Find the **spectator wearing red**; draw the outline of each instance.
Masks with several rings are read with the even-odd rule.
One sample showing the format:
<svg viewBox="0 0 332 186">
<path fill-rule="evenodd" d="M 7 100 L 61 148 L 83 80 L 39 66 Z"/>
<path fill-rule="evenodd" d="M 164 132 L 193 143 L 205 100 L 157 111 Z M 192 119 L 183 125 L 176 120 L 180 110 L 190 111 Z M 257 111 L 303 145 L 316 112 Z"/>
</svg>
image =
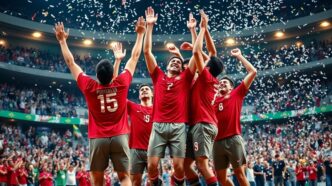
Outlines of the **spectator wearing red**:
<svg viewBox="0 0 332 186">
<path fill-rule="evenodd" d="M 297 165 L 295 170 L 297 183 L 298 186 L 305 186 L 305 181 L 306 183 L 305 176 L 306 168 L 304 167 L 302 162 L 299 162 L 298 165 Z"/>
<path fill-rule="evenodd" d="M 309 186 L 317 186 L 317 164 L 315 162 L 311 161 L 310 162 L 310 163 L 308 167 L 307 166 L 307 170 L 309 175 Z"/>
<path fill-rule="evenodd" d="M 17 171 L 18 175 L 18 182 L 20 186 L 27 186 L 27 181 L 28 173 L 25 167 L 25 162 L 23 162 L 20 166 Z"/>
<path fill-rule="evenodd" d="M 1 159 L 0 162 L 0 186 L 2 186 L 6 185 L 7 181 L 7 170 L 6 161 L 5 159 Z"/>
<path fill-rule="evenodd" d="M 52 174 L 48 169 L 48 164 L 46 163 L 44 163 L 42 170 L 42 171 L 39 176 L 39 180 L 40 186 L 53 186 L 53 178 Z"/>
<path fill-rule="evenodd" d="M 19 184 L 18 181 L 18 173 L 17 169 L 21 166 L 22 162 L 21 158 L 14 161 L 14 157 L 10 157 L 8 162 L 8 166 L 7 168 L 8 172 L 7 177 L 8 175 L 7 185 L 11 186 L 15 186 Z"/>
<path fill-rule="evenodd" d="M 84 167 L 83 165 L 77 173 L 76 178 L 78 180 L 79 184 L 79 186 L 91 186 L 90 177 L 89 172 L 86 171 Z"/>
</svg>

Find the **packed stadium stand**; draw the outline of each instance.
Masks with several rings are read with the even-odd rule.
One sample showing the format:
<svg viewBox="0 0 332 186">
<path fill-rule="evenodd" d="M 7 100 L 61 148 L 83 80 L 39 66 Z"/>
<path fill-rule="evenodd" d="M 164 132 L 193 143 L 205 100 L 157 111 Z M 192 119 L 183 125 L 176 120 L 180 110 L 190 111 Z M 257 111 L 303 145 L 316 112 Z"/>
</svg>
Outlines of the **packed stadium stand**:
<svg viewBox="0 0 332 186">
<path fill-rule="evenodd" d="M 240 48 L 242 52 L 258 71 L 258 75 L 244 102 L 241 118 L 243 135 L 247 154 L 247 168 L 253 170 L 261 159 L 264 166 L 264 178 L 266 186 L 273 186 L 271 167 L 277 153 L 284 159 L 287 169 L 284 186 L 292 186 L 303 180 L 295 174 L 295 170 L 300 168 L 304 170 L 306 184 L 312 186 L 316 184 L 331 186 L 332 142 L 332 3 L 328 1 L 274 1 L 251 3 L 245 8 L 243 1 L 198 1 L 152 1 L 146 4 L 142 1 L 133 2 L 95 1 L 94 6 L 84 4 L 82 0 L 74 4 L 69 1 L 57 2 L 43 1 L 39 4 L 31 0 L 16 2 L 0 1 L 0 182 L 18 179 L 16 184 L 39 185 L 40 173 L 46 171 L 53 177 L 52 185 L 60 185 L 62 171 L 74 168 L 78 184 L 89 169 L 88 111 L 86 102 L 70 72 L 63 58 L 52 29 L 55 22 L 61 21 L 72 30 L 68 41 L 76 62 L 85 73 L 95 78 L 95 66 L 102 58 L 114 59 L 110 46 L 114 41 L 122 42 L 128 53 L 119 67 L 121 73 L 129 56 L 133 44 L 134 22 L 139 15 L 143 15 L 147 6 L 154 6 L 159 13 L 161 22 L 156 27 L 156 34 L 153 46 L 154 54 L 161 68 L 165 70 L 170 53 L 166 49 L 167 43 L 173 43 L 180 48 L 181 43 L 191 39 L 185 23 L 188 13 L 203 8 L 211 18 L 211 33 L 217 44 L 217 52 L 225 67 L 223 75 L 228 75 L 236 80 L 236 85 L 240 85 L 245 73 L 245 68 L 228 54 L 232 48 Z M 143 83 L 152 84 L 143 56 L 141 54 L 127 98 L 138 103 L 138 86 Z M 168 153 L 160 165 L 160 174 L 165 185 L 171 185 L 170 177 L 174 169 Z M 104 173 L 110 185 L 120 185 L 119 180 L 111 164 Z M 227 176 L 239 185 L 231 168 Z M 191 52 L 181 51 L 185 58 L 191 58 Z M 9 167 L 7 174 L 1 173 L 5 165 Z M 316 167 L 316 174 L 312 176 L 310 167 Z M 147 185 L 147 172 L 143 177 L 143 184 Z M 90 45 L 82 43 L 88 39 L 92 41 Z M 280 37 L 275 35 L 278 31 L 284 33 Z M 38 37 L 31 35 L 36 32 L 42 35 Z M 201 176 L 201 185 L 206 184 Z"/>
</svg>

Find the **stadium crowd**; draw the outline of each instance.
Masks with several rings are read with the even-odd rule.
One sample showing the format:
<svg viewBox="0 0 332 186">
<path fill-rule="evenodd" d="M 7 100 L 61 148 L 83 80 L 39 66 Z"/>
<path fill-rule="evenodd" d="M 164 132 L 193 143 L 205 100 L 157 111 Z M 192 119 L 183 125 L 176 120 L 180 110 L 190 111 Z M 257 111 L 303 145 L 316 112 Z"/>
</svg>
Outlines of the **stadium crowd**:
<svg viewBox="0 0 332 186">
<path fill-rule="evenodd" d="M 252 185 L 262 186 L 266 185 L 270 186 L 273 185 L 273 179 L 277 176 L 279 168 L 275 167 L 275 175 L 272 175 L 272 169 L 276 161 L 284 162 L 285 166 L 285 171 L 281 173 L 285 180 L 284 186 L 301 185 L 302 182 L 306 182 L 312 186 L 325 183 L 330 183 L 332 176 L 332 134 L 331 117 L 313 116 L 297 119 L 290 119 L 282 123 L 275 124 L 268 122 L 261 124 L 252 124 L 248 123 L 244 124 L 243 136 L 246 142 L 247 160 L 247 176 Z M 55 126 L 45 127 L 26 126 L 13 124 L 7 124 L 1 123 L 0 146 L 1 151 L 0 172 L 0 183 L 38 185 L 89 185 L 88 147 L 85 132 L 80 135 L 69 129 L 60 129 Z M 163 179 L 165 185 L 170 185 L 170 176 L 173 171 L 169 155 L 164 158 L 160 169 L 160 174 Z M 105 173 L 108 183 L 114 185 L 119 185 L 119 180 L 110 165 Z M 238 185 L 237 181 L 230 168 L 228 176 L 232 179 L 236 186 Z M 204 185 L 204 179 L 201 177 L 201 184 Z M 144 178 L 146 184 L 146 174 Z"/>
<path fill-rule="evenodd" d="M 320 41 L 312 40 L 310 42 L 297 45 L 285 45 L 277 49 L 269 47 L 260 47 L 256 50 L 255 46 L 243 48 L 243 51 L 246 56 L 258 70 L 262 70 L 273 69 L 288 66 L 301 64 L 320 60 L 332 57 L 332 40 L 324 40 Z M 6 48 L 2 46 L 0 48 L 0 62 L 6 62 L 6 63 L 54 72 L 58 72 L 69 73 L 69 69 L 67 68 L 62 56 L 54 53 L 33 48 L 26 48 L 20 47 Z M 93 56 L 89 55 L 83 56 L 74 55 L 75 61 L 88 75 L 95 75 L 95 65 L 97 64 L 101 57 Z M 229 54 L 226 54 L 227 50 L 221 49 L 221 58 L 225 64 L 225 72 L 228 74 L 232 74 L 237 73 L 242 70 L 240 64 L 235 61 Z M 140 58 L 134 77 L 145 78 L 149 77 L 145 64 L 144 59 Z M 157 54 L 157 61 L 166 61 L 168 54 L 167 52 L 161 52 Z M 166 63 L 160 63 L 162 69 L 166 68 Z M 124 63 L 121 63 L 120 72 L 124 67 Z"/>
</svg>

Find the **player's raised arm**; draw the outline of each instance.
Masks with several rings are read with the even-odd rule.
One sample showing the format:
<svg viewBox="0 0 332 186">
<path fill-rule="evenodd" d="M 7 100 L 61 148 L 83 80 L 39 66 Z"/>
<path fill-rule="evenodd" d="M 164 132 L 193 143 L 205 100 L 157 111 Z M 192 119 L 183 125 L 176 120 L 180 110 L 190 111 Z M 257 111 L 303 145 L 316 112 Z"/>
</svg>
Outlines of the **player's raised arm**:
<svg viewBox="0 0 332 186">
<path fill-rule="evenodd" d="M 135 31 L 137 32 L 137 36 L 135 44 L 132 50 L 130 59 L 127 62 L 125 68 L 126 69 L 133 75 L 139 58 L 142 50 L 142 46 L 144 34 L 146 29 L 146 25 L 145 21 L 143 17 L 139 17 L 135 27 Z"/>
<path fill-rule="evenodd" d="M 243 64 L 246 69 L 248 73 L 244 79 L 243 81 L 246 88 L 249 89 L 256 76 L 257 72 L 256 68 L 243 56 L 240 50 L 241 49 L 236 48 L 236 49 L 231 50 L 231 56 L 233 56 L 235 57 Z"/>
<path fill-rule="evenodd" d="M 202 49 L 204 36 L 206 31 L 207 21 L 203 16 L 201 16 L 200 31 L 198 36 L 194 45 L 193 52 L 194 60 L 196 64 L 196 66 L 200 74 L 203 70 L 205 66 L 202 54 Z"/>
<path fill-rule="evenodd" d="M 158 14 L 155 15 L 152 7 L 147 7 L 149 8 L 145 11 L 147 27 L 146 34 L 144 41 L 144 48 L 143 46 L 144 55 L 147 67 L 150 74 L 154 71 L 157 66 L 157 63 L 155 58 L 152 53 L 152 37 L 153 27 L 156 22 L 158 18 Z"/>
<path fill-rule="evenodd" d="M 113 66 L 114 70 L 113 75 L 113 79 L 114 79 L 118 76 L 118 72 L 119 70 L 120 64 L 123 58 L 125 57 L 126 53 L 126 49 L 122 50 L 122 43 L 118 42 L 116 42 L 112 47 L 112 49 L 115 59 L 114 65 Z"/>
<path fill-rule="evenodd" d="M 215 56 L 217 55 L 217 51 L 213 40 L 209 32 L 208 27 L 207 25 L 206 27 L 205 36 L 206 46 L 209 53 L 210 58 L 211 56 Z M 202 19 L 207 20 L 204 22 L 208 23 L 208 17 L 202 9 L 200 12 Z"/>
<path fill-rule="evenodd" d="M 59 22 L 55 24 L 54 32 L 55 30 L 56 37 L 59 42 L 63 56 L 67 65 L 71 72 L 71 73 L 75 80 L 77 80 L 78 75 L 82 72 L 82 69 L 75 63 L 74 58 L 68 47 L 67 42 L 66 42 L 69 35 L 69 30 L 67 30 L 67 33 L 64 29 L 64 26 L 62 22 Z"/>
</svg>

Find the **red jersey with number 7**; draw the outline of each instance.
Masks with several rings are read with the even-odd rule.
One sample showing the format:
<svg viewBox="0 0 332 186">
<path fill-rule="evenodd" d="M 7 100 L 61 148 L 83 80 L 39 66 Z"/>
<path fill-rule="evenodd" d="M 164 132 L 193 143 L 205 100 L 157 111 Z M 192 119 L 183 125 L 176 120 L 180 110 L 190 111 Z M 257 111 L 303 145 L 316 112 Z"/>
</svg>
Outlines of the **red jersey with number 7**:
<svg viewBox="0 0 332 186">
<path fill-rule="evenodd" d="M 126 104 L 129 87 L 132 79 L 132 76 L 128 70 L 126 70 L 107 85 L 100 85 L 97 81 L 86 75 L 82 73 L 78 75 L 77 83 L 80 89 L 84 95 L 87 103 L 89 116 L 88 117 L 89 121 L 88 128 L 88 138 L 100 138 L 111 137 L 129 133 L 129 128 L 127 114 L 127 104 Z"/>
<path fill-rule="evenodd" d="M 189 68 L 180 73 L 178 76 L 173 77 L 169 77 L 157 66 L 154 71 L 150 74 L 153 82 L 154 89 L 154 93 L 153 122 L 166 123 L 184 123 L 188 122 L 188 111 L 189 93 L 194 75 L 189 69 Z"/>
</svg>

